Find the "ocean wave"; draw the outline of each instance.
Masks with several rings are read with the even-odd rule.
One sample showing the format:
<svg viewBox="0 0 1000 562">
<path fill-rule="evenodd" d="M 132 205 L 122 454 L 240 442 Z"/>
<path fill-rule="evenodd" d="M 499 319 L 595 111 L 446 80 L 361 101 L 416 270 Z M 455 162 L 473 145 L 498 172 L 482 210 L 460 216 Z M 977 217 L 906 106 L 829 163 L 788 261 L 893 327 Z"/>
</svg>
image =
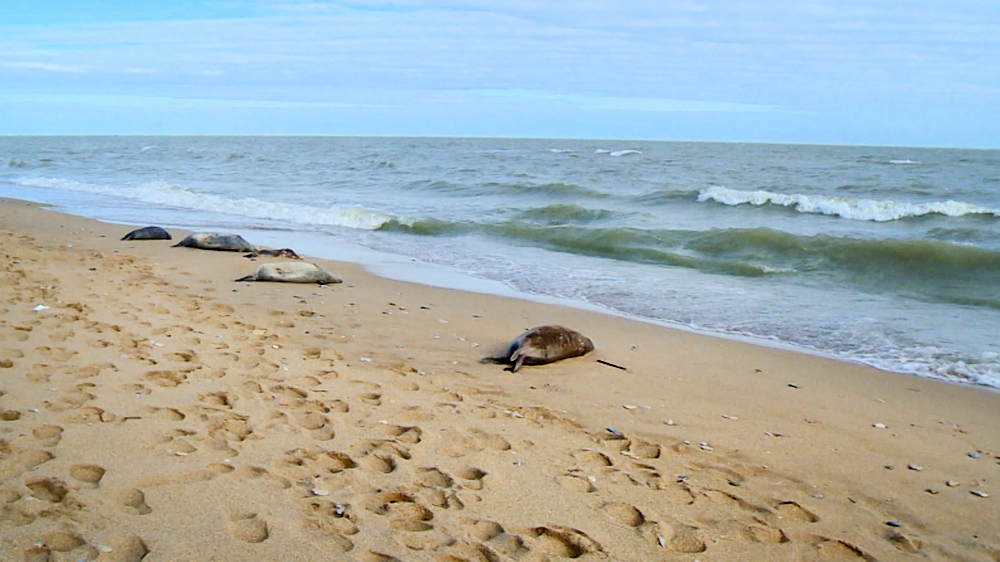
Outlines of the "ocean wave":
<svg viewBox="0 0 1000 562">
<path fill-rule="evenodd" d="M 506 193 L 527 194 L 548 197 L 574 198 L 585 197 L 601 198 L 608 196 L 604 192 L 591 188 L 573 183 L 563 182 L 555 182 L 542 184 L 522 183 L 490 184 L 490 193 L 501 192 Z"/>
<path fill-rule="evenodd" d="M 672 204 L 682 202 L 690 201 L 692 197 L 697 197 L 701 192 L 683 189 L 666 189 L 662 190 L 656 190 L 648 192 L 630 199 L 632 202 L 644 205 L 657 204 Z"/>
<path fill-rule="evenodd" d="M 766 228 L 749 229 L 723 229 L 703 232 L 692 236 L 685 242 L 685 248 L 715 259 L 761 264 L 774 270 L 824 277 L 835 282 L 852 284 L 862 291 L 894 293 L 908 298 L 997 309 L 1000 298 L 1000 288 L 995 281 L 1000 275 L 1000 252 L 946 241 L 923 239 L 860 239 L 825 235 L 803 236 Z"/>
<path fill-rule="evenodd" d="M 364 230 L 375 230 L 396 217 L 368 210 L 358 206 L 342 206 L 320 207 L 270 201 L 256 198 L 232 198 L 196 191 L 183 187 L 165 183 L 150 184 L 129 189 L 54 178 L 35 177 L 18 180 L 25 186 L 91 193 L 122 199 L 127 199 L 140 203 L 156 205 L 178 209 L 229 214 L 233 215 L 308 226 L 331 226 Z"/>
<path fill-rule="evenodd" d="M 644 153 L 640 150 L 632 149 L 622 149 L 618 150 L 604 149 L 599 148 L 594 150 L 594 154 L 607 155 L 613 157 L 619 157 L 633 155 L 640 155 Z"/>
<path fill-rule="evenodd" d="M 526 219 L 545 222 L 551 225 L 570 223 L 589 223 L 609 219 L 619 214 L 605 209 L 589 209 L 578 204 L 552 204 L 546 206 L 532 209 L 522 212 L 520 216 Z"/>
<path fill-rule="evenodd" d="M 952 200 L 923 203 L 911 203 L 889 200 L 880 200 L 816 195 L 784 194 L 762 190 L 752 191 L 735 190 L 719 186 L 712 186 L 699 192 L 697 202 L 711 201 L 730 206 L 737 206 L 747 204 L 757 206 L 771 205 L 792 208 L 802 213 L 829 215 L 855 220 L 885 222 L 934 214 L 955 217 L 974 215 L 988 215 L 1000 217 L 1000 209 L 992 209 L 972 204 Z"/>
</svg>

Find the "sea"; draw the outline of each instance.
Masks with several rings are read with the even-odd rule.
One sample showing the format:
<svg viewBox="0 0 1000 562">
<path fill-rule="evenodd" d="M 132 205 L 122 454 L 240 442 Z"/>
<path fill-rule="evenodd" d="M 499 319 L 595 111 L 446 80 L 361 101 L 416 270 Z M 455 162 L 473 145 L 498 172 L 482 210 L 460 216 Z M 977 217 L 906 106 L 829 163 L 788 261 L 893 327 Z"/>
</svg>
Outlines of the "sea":
<svg viewBox="0 0 1000 562">
<path fill-rule="evenodd" d="M 294 249 L 304 255 L 363 263 L 377 274 L 429 284 L 564 303 L 689 330 L 800 350 L 897 372 L 1000 389 L 1000 151 L 934 148 L 552 139 L 229 136 L 0 136 L 0 196 L 49 204 L 62 211 L 109 222 L 237 233 L 256 244 Z"/>
</svg>

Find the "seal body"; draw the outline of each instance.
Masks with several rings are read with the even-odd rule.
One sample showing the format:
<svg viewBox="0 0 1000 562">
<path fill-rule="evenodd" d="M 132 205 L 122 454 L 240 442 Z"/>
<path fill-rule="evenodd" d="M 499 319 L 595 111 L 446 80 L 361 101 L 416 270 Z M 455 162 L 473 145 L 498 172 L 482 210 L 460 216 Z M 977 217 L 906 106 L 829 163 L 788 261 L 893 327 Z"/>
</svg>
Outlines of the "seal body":
<svg viewBox="0 0 1000 562">
<path fill-rule="evenodd" d="M 173 247 L 187 247 L 199 249 L 222 251 L 253 252 L 257 249 L 240 236 L 235 234 L 211 233 L 195 233 L 188 236 L 178 243 Z"/>
<path fill-rule="evenodd" d="M 258 248 L 243 257 L 254 258 L 261 255 L 272 257 L 281 257 L 293 259 L 302 259 L 299 255 L 290 248 L 269 249 Z"/>
<path fill-rule="evenodd" d="M 321 266 L 313 263 L 292 262 L 288 263 L 269 263 L 260 265 L 253 274 L 234 280 L 238 282 L 247 281 L 266 281 L 279 282 L 328 284 L 341 283 L 342 279 Z"/>
<path fill-rule="evenodd" d="M 125 235 L 121 240 L 123 241 L 130 240 L 171 240 L 172 238 L 168 231 L 158 226 L 149 226 L 134 230 Z"/>
<path fill-rule="evenodd" d="M 520 369 L 522 365 L 541 365 L 573 357 L 581 356 L 593 350 L 594 346 L 591 340 L 578 332 L 558 325 L 546 325 L 533 328 L 516 337 L 509 345 L 505 353 L 497 356 L 483 358 L 482 362 L 488 362 L 509 364 L 508 370 L 515 372 Z"/>
</svg>

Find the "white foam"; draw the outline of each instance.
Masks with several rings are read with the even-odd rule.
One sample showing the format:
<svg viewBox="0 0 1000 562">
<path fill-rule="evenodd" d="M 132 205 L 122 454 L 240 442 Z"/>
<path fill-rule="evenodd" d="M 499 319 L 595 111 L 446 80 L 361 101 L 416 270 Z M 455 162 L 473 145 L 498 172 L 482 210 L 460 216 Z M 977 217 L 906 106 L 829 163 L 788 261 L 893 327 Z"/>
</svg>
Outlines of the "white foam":
<svg viewBox="0 0 1000 562">
<path fill-rule="evenodd" d="M 74 181 L 41 177 L 21 179 L 20 183 L 27 186 L 91 193 L 173 208 L 215 212 L 302 225 L 321 226 L 332 226 L 365 230 L 374 230 L 393 220 L 405 223 L 406 221 L 387 214 L 370 211 L 358 206 L 343 206 L 317 207 L 262 200 L 253 197 L 238 199 L 206 193 L 199 193 L 186 188 L 165 183 L 152 184 L 126 189 Z"/>
<path fill-rule="evenodd" d="M 849 219 L 882 222 L 934 214 L 956 217 L 971 215 L 991 215 L 1000 217 L 1000 209 L 991 209 L 972 204 L 952 200 L 923 203 L 909 203 L 890 200 L 877 200 L 846 197 L 817 196 L 798 194 L 784 194 L 761 190 L 753 191 L 741 191 L 718 186 L 713 186 L 699 192 L 698 202 L 714 201 L 721 204 L 733 206 L 747 204 L 758 206 L 769 204 L 793 208 L 802 213 L 808 213 L 837 216 Z"/>
</svg>

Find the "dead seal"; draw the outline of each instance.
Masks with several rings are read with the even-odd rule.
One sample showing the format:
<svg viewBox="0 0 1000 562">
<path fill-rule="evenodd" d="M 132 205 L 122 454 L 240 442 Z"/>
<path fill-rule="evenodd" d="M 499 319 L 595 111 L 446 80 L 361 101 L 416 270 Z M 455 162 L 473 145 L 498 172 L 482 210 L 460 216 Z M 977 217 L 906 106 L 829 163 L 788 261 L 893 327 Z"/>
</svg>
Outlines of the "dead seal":
<svg viewBox="0 0 1000 562">
<path fill-rule="evenodd" d="M 121 240 L 123 241 L 130 240 L 171 240 L 172 237 L 167 230 L 157 226 L 149 226 L 134 230 L 125 235 Z"/>
<path fill-rule="evenodd" d="M 316 283 L 320 285 L 342 283 L 342 279 L 321 266 L 311 263 L 289 262 L 291 263 L 268 263 L 260 265 L 253 274 L 234 280 L 238 282 L 249 281 L 264 281 L 298 283 Z"/>
<path fill-rule="evenodd" d="M 302 259 L 295 251 L 289 248 L 271 249 L 256 248 L 255 250 L 245 255 L 246 258 L 255 258 L 259 256 L 282 257 L 292 259 Z"/>
<path fill-rule="evenodd" d="M 257 250 L 256 248 L 240 236 L 235 234 L 213 233 L 195 233 L 188 236 L 172 247 L 185 247 L 208 250 L 246 252 L 253 252 Z"/>
<path fill-rule="evenodd" d="M 516 337 L 509 345 L 506 352 L 498 356 L 486 357 L 482 359 L 482 363 L 494 363 L 509 364 L 508 370 L 512 372 L 518 371 L 522 365 L 541 365 L 573 357 L 581 356 L 593 350 L 594 346 L 590 339 L 575 331 L 558 325 L 546 325 L 533 328 Z"/>
</svg>

